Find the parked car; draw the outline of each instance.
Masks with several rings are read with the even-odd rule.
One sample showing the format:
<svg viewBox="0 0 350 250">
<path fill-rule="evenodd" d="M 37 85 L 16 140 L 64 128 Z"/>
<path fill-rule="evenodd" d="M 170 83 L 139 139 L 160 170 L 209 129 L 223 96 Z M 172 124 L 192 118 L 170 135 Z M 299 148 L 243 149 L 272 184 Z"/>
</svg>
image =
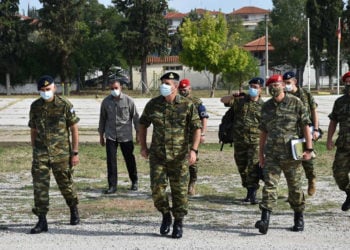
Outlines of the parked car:
<svg viewBox="0 0 350 250">
<path fill-rule="evenodd" d="M 130 83 L 129 77 L 123 74 L 110 74 L 108 77 L 108 82 L 110 82 L 112 80 L 118 80 L 121 84 L 123 87 L 128 88 Z M 87 80 L 85 81 L 84 86 L 89 87 L 95 87 L 103 84 L 103 79 L 102 74 L 101 76 Z"/>
</svg>

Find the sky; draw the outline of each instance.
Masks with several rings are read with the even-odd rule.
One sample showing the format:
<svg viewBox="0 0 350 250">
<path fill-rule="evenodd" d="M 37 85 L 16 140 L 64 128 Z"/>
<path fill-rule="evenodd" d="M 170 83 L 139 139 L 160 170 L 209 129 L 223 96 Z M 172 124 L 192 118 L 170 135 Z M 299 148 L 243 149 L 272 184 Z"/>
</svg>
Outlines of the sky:
<svg viewBox="0 0 350 250">
<path fill-rule="evenodd" d="M 183 13 L 186 13 L 193 9 L 198 8 L 206 9 L 212 11 L 216 10 L 216 11 L 220 10 L 225 13 L 229 13 L 242 7 L 247 6 L 253 6 L 265 9 L 272 9 L 272 0 L 168 0 L 169 7 Z M 22 14 L 27 11 L 29 3 L 30 7 L 40 8 L 41 6 L 39 0 L 20 0 L 19 12 Z M 99 0 L 99 2 L 107 6 L 112 5 L 110 0 Z"/>
</svg>

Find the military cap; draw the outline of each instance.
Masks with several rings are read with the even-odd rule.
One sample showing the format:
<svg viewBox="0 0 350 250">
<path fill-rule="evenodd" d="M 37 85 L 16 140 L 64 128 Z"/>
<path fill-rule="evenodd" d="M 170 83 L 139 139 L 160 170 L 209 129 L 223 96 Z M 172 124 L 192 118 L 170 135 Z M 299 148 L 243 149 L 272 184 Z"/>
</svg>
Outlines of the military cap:
<svg viewBox="0 0 350 250">
<path fill-rule="evenodd" d="M 342 81 L 345 82 L 346 78 L 350 77 L 350 71 L 346 73 L 342 76 Z"/>
<path fill-rule="evenodd" d="M 259 77 L 254 77 L 256 78 L 252 78 L 249 82 L 249 84 L 260 84 L 262 87 L 264 83 L 264 80 L 263 79 Z"/>
<path fill-rule="evenodd" d="M 37 89 L 39 90 L 43 87 L 49 86 L 49 85 L 54 83 L 54 79 L 50 76 L 49 75 L 45 75 L 43 76 L 42 76 L 38 79 L 37 84 Z"/>
<path fill-rule="evenodd" d="M 181 80 L 179 84 L 179 89 L 182 89 L 190 86 L 190 80 L 186 78 L 185 78 Z"/>
<path fill-rule="evenodd" d="M 283 80 L 282 75 L 276 74 L 274 75 L 273 75 L 267 80 L 266 85 L 267 86 L 269 86 L 269 84 L 277 82 L 283 82 Z"/>
<path fill-rule="evenodd" d="M 168 72 L 161 76 L 160 80 L 168 79 L 173 80 L 179 81 L 179 77 L 180 78 L 178 74 L 174 72 Z"/>
<path fill-rule="evenodd" d="M 283 80 L 287 80 L 293 78 L 297 77 L 295 76 L 297 75 L 293 72 L 291 71 L 287 72 L 283 75 Z"/>
</svg>

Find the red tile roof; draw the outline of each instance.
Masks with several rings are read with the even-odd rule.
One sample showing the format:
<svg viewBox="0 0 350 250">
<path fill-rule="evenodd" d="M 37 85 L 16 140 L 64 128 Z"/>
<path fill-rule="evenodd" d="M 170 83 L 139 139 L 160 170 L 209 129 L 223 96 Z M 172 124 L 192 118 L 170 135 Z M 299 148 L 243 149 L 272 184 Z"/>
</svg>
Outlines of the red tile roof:
<svg viewBox="0 0 350 250">
<path fill-rule="evenodd" d="M 147 64 L 158 64 L 175 63 L 179 63 L 179 56 L 168 56 L 160 57 L 152 56 L 148 56 L 147 59 Z"/>
<path fill-rule="evenodd" d="M 268 10 L 252 6 L 246 6 L 248 7 L 243 7 L 230 13 L 231 14 L 235 15 L 239 15 L 246 14 L 244 15 L 251 14 L 268 14 L 271 12 Z"/>
<path fill-rule="evenodd" d="M 266 48 L 265 47 L 266 41 L 265 36 L 263 36 L 259 38 L 244 45 L 243 48 L 244 49 L 248 51 L 265 51 Z M 268 46 L 268 50 L 270 51 L 274 50 L 274 48 L 269 41 Z"/>
<path fill-rule="evenodd" d="M 188 15 L 186 14 L 185 14 L 178 12 L 170 12 L 165 15 L 165 19 L 182 19 Z"/>
</svg>

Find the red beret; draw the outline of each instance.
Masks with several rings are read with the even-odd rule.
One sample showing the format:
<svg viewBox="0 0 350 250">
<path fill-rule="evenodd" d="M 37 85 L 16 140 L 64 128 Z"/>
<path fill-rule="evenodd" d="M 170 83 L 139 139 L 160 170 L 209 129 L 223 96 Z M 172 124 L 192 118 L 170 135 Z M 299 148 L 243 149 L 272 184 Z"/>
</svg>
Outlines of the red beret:
<svg viewBox="0 0 350 250">
<path fill-rule="evenodd" d="M 283 78 L 282 75 L 276 74 L 274 75 L 273 75 L 267 80 L 266 85 L 267 86 L 268 86 L 272 83 L 279 82 L 283 82 Z"/>
<path fill-rule="evenodd" d="M 342 76 L 342 81 L 345 82 L 345 79 L 349 77 L 350 77 L 350 71 L 346 73 Z"/>
<path fill-rule="evenodd" d="M 186 78 L 185 78 L 181 80 L 179 84 L 179 87 L 180 89 L 185 88 L 190 86 L 190 80 Z"/>
</svg>

